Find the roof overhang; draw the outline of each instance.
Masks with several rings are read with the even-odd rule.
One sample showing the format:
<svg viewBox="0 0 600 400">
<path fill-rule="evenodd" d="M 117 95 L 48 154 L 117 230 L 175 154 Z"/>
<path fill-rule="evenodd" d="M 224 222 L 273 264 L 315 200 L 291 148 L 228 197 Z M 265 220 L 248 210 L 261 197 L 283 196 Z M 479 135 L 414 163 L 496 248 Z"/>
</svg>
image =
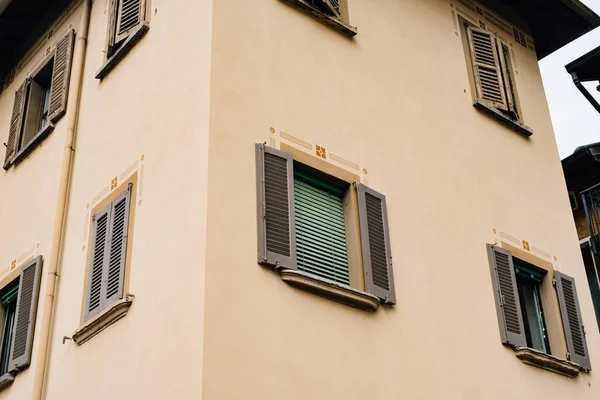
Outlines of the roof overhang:
<svg viewBox="0 0 600 400">
<path fill-rule="evenodd" d="M 600 81 L 600 46 L 565 66 L 569 74 L 576 74 L 580 81 L 584 82 L 591 81 Z"/>
<path fill-rule="evenodd" d="M 578 0 L 483 0 L 483 3 L 493 9 L 507 7 L 516 10 L 529 26 L 535 42 L 538 60 L 543 58 L 595 28 L 600 26 L 600 17 Z"/>
<path fill-rule="evenodd" d="M 593 171 L 600 171 L 600 142 L 598 143 L 594 143 L 578 147 L 574 152 L 574 153 L 562 160 L 563 171 L 567 180 L 576 179 L 583 174 L 589 174 Z"/>
<path fill-rule="evenodd" d="M 0 0 L 0 88 L 5 76 L 26 52 L 51 25 L 65 7 L 69 4 L 71 0 Z"/>
</svg>

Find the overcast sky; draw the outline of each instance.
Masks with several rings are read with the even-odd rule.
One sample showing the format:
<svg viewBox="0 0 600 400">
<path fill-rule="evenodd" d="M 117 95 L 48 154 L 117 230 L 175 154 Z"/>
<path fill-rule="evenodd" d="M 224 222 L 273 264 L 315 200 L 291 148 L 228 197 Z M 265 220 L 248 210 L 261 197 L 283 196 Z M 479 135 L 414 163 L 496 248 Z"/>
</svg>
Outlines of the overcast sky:
<svg viewBox="0 0 600 400">
<path fill-rule="evenodd" d="M 543 80 L 559 150 L 562 159 L 573 153 L 574 149 L 583 144 L 600 142 L 600 116 L 574 85 L 570 76 L 564 68 L 567 64 L 600 45 L 600 27 L 596 29 L 543 59 L 540 63 Z M 587 6 L 600 15 L 600 0 L 581 0 Z M 584 85 L 600 102 L 600 92 L 596 91 L 597 82 Z"/>
</svg>

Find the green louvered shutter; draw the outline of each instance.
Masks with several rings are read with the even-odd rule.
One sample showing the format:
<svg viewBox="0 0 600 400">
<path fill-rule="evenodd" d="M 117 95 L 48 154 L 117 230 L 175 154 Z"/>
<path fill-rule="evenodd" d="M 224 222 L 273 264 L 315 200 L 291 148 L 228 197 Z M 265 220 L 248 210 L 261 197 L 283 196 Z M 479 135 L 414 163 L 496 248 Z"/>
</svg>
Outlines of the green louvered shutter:
<svg viewBox="0 0 600 400">
<path fill-rule="evenodd" d="M 294 198 L 296 237 L 297 265 L 298 270 L 305 272 L 342 285 L 349 286 L 349 276 L 345 230 L 343 198 L 340 189 L 296 171 L 294 179 Z"/>
</svg>

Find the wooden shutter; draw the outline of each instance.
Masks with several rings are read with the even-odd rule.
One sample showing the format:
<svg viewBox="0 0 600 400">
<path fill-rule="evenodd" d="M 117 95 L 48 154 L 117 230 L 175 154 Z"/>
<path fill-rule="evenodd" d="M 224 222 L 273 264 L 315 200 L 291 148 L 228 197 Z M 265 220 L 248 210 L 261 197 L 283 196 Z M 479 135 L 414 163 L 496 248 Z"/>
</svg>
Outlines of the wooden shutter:
<svg viewBox="0 0 600 400">
<path fill-rule="evenodd" d="M 145 17 L 145 2 L 142 0 L 118 0 L 117 10 L 116 33 L 115 40 L 117 43 L 127 38 L 131 30 L 143 22 Z"/>
<path fill-rule="evenodd" d="M 93 234 L 90 267 L 87 287 L 86 304 L 84 320 L 86 321 L 97 315 L 102 309 L 103 280 L 103 278 L 108 249 L 109 222 L 111 205 L 109 205 L 93 217 Z"/>
<path fill-rule="evenodd" d="M 22 131 L 24 118 L 26 100 L 27 96 L 27 91 L 31 80 L 28 77 L 23 83 L 15 93 L 15 94 L 8 139 L 6 145 L 6 149 L 4 165 L 4 169 L 8 169 L 12 160 L 18 151 L 19 142 Z"/>
<path fill-rule="evenodd" d="M 505 90 L 507 105 L 507 110 L 516 113 L 516 110 L 514 94 L 514 85 L 512 71 L 512 64 L 508 47 L 499 40 L 497 40 L 498 48 L 498 52 L 503 79 Z"/>
<path fill-rule="evenodd" d="M 496 305 L 500 331 L 503 344 L 510 345 L 514 347 L 527 347 L 527 342 L 516 281 L 514 266 L 511 252 L 495 245 L 488 244 L 487 248 Z"/>
<path fill-rule="evenodd" d="M 387 213 L 385 196 L 359 183 L 357 187 L 361 240 L 366 291 L 380 298 L 383 303 L 390 304 L 396 304 L 395 292 Z"/>
<path fill-rule="evenodd" d="M 574 280 L 573 278 L 555 270 L 554 275 L 556 282 L 556 287 L 567 345 L 568 352 L 567 357 L 570 361 L 578 364 L 586 370 L 591 370 L 591 365 L 585 336 L 585 332 L 582 320 L 580 308 Z"/>
<path fill-rule="evenodd" d="M 506 97 L 496 39 L 491 32 L 472 27 L 467 27 L 471 56 L 472 64 L 474 75 L 478 98 L 491 103 L 495 107 L 502 110 L 508 111 L 508 107 Z"/>
<path fill-rule="evenodd" d="M 55 122 L 65 114 L 68 96 L 70 76 L 72 58 L 74 41 L 74 31 L 70 30 L 64 37 L 59 40 L 56 46 L 54 60 L 51 82 L 50 97 L 48 114 L 50 121 Z"/>
<path fill-rule="evenodd" d="M 123 298 L 123 286 L 127 244 L 127 237 L 129 214 L 131 186 L 112 203 L 109 224 L 109 243 L 108 258 L 104 270 L 106 284 L 103 293 L 104 300 L 103 309 L 117 300 Z"/>
<path fill-rule="evenodd" d="M 279 268 L 296 269 L 296 242 L 294 200 L 293 159 L 291 154 L 274 149 L 262 144 L 256 144 L 257 177 L 257 203 L 258 225 L 258 263 Z"/>
<path fill-rule="evenodd" d="M 17 300 L 15 325 L 11 349 L 10 366 L 10 370 L 21 370 L 30 364 L 37 309 L 42 265 L 42 257 L 39 256 L 23 266 L 21 273 L 19 283 L 19 288 Z"/>
<path fill-rule="evenodd" d="M 334 13 L 337 18 L 341 18 L 340 7 L 340 1 L 342 0 L 323 0 L 323 3 Z"/>
</svg>

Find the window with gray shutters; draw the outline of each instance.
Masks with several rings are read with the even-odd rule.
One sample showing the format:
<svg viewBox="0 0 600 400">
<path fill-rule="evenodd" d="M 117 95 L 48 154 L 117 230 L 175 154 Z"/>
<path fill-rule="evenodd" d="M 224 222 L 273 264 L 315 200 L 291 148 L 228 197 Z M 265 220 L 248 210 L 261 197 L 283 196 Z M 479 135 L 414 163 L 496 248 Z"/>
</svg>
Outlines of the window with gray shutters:
<svg viewBox="0 0 600 400">
<path fill-rule="evenodd" d="M 362 244 L 362 263 L 365 282 L 365 291 L 376 296 L 385 304 L 395 304 L 395 294 L 391 253 L 385 196 L 361 184 L 346 182 L 294 160 L 291 154 L 260 144 L 256 144 L 257 186 L 258 256 L 258 263 L 277 269 L 289 269 L 298 270 L 324 281 L 343 286 L 350 286 L 346 230 L 346 207 L 344 199 L 349 191 L 356 191 L 358 202 L 357 216 L 361 231 L 356 233 Z"/>
<path fill-rule="evenodd" d="M 123 289 L 125 270 L 127 246 L 127 238 L 131 192 L 131 183 L 127 190 L 120 195 L 105 208 L 93 216 L 93 227 L 92 244 L 86 292 L 85 321 L 93 318 L 116 301 L 123 298 Z"/>
<path fill-rule="evenodd" d="M 50 56 L 31 76 L 26 78 L 15 94 L 8 137 L 6 144 L 6 150 L 4 164 L 4 170 L 18 162 L 52 131 L 55 123 L 66 113 L 74 38 L 74 31 L 71 30 L 59 40 Z"/>
</svg>

